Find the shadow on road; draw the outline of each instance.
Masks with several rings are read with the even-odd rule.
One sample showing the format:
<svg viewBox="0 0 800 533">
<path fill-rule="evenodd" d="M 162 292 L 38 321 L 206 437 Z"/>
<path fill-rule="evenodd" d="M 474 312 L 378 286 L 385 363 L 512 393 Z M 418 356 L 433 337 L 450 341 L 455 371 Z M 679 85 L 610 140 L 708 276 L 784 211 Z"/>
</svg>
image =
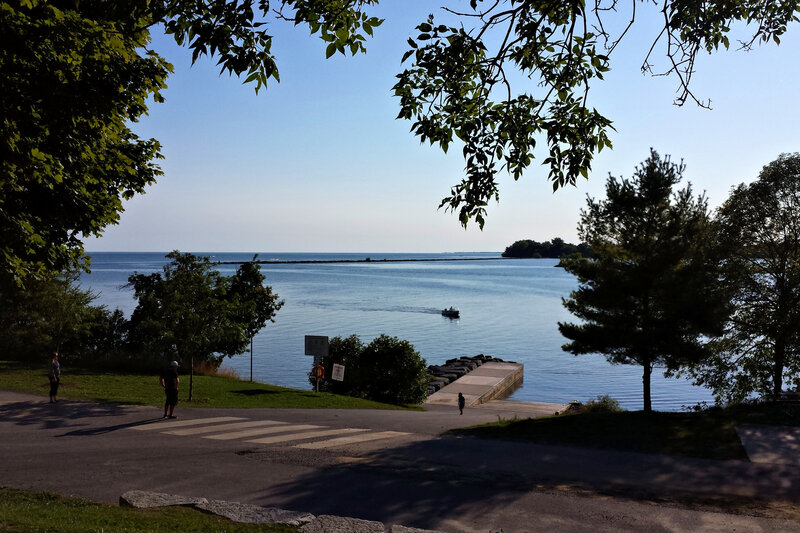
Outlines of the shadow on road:
<svg viewBox="0 0 800 533">
<path fill-rule="evenodd" d="M 331 464 L 292 481 L 270 487 L 261 496 L 265 505 L 276 496 L 285 501 L 286 508 L 307 510 L 317 514 L 338 514 L 432 529 L 436 529 L 439 516 L 461 516 L 481 522 L 475 509 L 502 508 L 531 492 L 551 494 L 568 492 L 574 496 L 618 497 L 651 503 L 682 502 L 712 510 L 765 508 L 775 501 L 800 503 L 799 469 L 785 465 L 759 465 L 741 461 L 717 461 L 634 453 L 621 453 L 574 447 L 562 447 L 466 438 L 442 438 L 410 444 Z M 250 453 L 252 459 L 273 460 L 269 449 Z"/>
<path fill-rule="evenodd" d="M 0 421 L 11 422 L 20 425 L 29 425 L 36 424 L 41 425 L 43 429 L 54 429 L 93 425 L 91 419 L 120 416 L 126 413 L 119 405 L 82 402 L 78 402 L 61 400 L 53 405 L 46 400 L 24 400 L 0 405 Z M 93 428 L 84 434 L 92 434 L 96 432 L 108 432 L 98 428 Z M 122 424 L 121 428 L 130 424 Z M 142 421 L 135 424 L 146 423 Z"/>
<path fill-rule="evenodd" d="M 317 469 L 312 473 L 289 482 L 272 486 L 258 497 L 267 506 L 277 496 L 285 508 L 304 510 L 317 514 L 348 516 L 426 529 L 437 529 L 443 516 L 467 517 L 479 509 L 506 507 L 524 495 L 525 486 L 517 486 L 499 479 L 494 482 L 484 482 L 495 474 L 473 476 L 412 462 L 397 460 L 396 451 L 386 455 L 380 454 L 366 463 L 344 463 Z M 402 448 L 404 454 L 415 454 L 418 444 Z"/>
<path fill-rule="evenodd" d="M 164 419 L 160 417 L 110 426 L 78 430 L 74 430 L 59 436 L 59 437 L 66 436 L 89 436 L 105 434 L 123 429 L 126 429 L 138 426 L 146 425 L 163 420 Z"/>
</svg>

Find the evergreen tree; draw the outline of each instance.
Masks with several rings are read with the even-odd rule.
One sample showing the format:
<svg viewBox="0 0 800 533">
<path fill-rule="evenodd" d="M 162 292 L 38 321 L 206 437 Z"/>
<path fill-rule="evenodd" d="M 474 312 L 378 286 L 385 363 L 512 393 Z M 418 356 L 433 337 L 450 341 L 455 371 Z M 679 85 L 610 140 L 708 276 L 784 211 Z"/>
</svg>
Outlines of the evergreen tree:
<svg viewBox="0 0 800 533">
<path fill-rule="evenodd" d="M 676 370 L 689 362 L 701 360 L 707 356 L 706 336 L 719 334 L 727 311 L 725 295 L 718 282 L 716 263 L 708 252 L 706 235 L 709 230 L 706 201 L 702 195 L 695 198 L 690 185 L 673 194 L 673 187 L 681 181 L 684 165 L 672 163 L 668 157 L 662 160 L 654 150 L 649 158 L 637 168 L 631 180 L 608 177 L 605 201 L 588 200 L 578 228 L 580 237 L 592 250 L 593 258 L 569 257 L 562 259 L 562 265 L 579 279 L 579 288 L 562 302 L 570 312 L 580 319 L 581 323 L 559 323 L 559 330 L 569 341 L 561 348 L 574 354 L 603 353 L 610 363 L 633 364 L 642 366 L 643 405 L 646 412 L 651 411 L 650 379 L 655 366 L 664 366 L 668 370 Z"/>
</svg>

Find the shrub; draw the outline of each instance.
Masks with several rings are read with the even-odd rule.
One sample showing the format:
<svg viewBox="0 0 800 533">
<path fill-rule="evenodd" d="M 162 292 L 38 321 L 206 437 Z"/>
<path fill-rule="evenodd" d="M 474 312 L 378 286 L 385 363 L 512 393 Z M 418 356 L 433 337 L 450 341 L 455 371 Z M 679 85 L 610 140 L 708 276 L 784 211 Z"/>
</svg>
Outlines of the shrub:
<svg viewBox="0 0 800 533">
<path fill-rule="evenodd" d="M 618 401 L 607 395 L 598 395 L 596 399 L 591 399 L 583 406 L 584 412 L 591 413 L 615 413 L 623 411 Z"/>
<path fill-rule="evenodd" d="M 365 346 L 355 334 L 346 338 L 335 337 L 330 340 L 328 357 L 323 358 L 322 363 L 325 368 L 325 377 L 320 380 L 320 391 L 324 391 L 399 405 L 417 404 L 423 401 L 426 395 L 427 378 L 426 373 L 426 362 L 408 341 L 382 334 Z M 331 380 L 333 364 L 345 365 L 344 381 Z M 308 380 L 313 386 L 316 382 L 316 378 L 310 375 Z"/>
</svg>

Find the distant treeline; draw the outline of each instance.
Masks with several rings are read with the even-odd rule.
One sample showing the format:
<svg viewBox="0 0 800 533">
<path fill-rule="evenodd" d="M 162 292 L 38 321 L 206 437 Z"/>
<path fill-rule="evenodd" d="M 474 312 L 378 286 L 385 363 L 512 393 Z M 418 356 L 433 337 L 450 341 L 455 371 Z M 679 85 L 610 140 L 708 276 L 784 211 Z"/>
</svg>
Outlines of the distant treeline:
<svg viewBox="0 0 800 533">
<path fill-rule="evenodd" d="M 531 240 L 520 240 L 507 247 L 502 254 L 503 257 L 512 258 L 559 258 L 563 256 L 575 253 L 579 253 L 586 257 L 591 255 L 588 247 L 584 242 L 577 245 L 565 242 L 560 238 L 554 238 L 549 241 L 539 242 Z"/>
</svg>

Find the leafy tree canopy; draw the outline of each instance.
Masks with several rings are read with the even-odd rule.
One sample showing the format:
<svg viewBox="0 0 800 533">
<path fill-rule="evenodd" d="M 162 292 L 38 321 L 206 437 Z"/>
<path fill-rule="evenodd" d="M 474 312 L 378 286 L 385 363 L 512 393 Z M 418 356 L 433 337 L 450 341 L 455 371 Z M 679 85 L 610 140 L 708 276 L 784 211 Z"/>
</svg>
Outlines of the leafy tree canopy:
<svg viewBox="0 0 800 533">
<path fill-rule="evenodd" d="M 650 378 L 653 368 L 658 365 L 672 370 L 707 356 L 705 336 L 720 334 L 727 314 L 727 298 L 719 285 L 716 264 L 708 249 L 708 224 L 705 198 L 693 196 L 690 186 L 673 193 L 673 187 L 680 182 L 684 166 L 661 158 L 654 150 L 630 180 L 609 177 L 606 186 L 606 199 L 601 201 L 588 200 L 586 210 L 582 211 L 578 234 L 593 251 L 592 259 L 570 256 L 562 259 L 561 264 L 578 278 L 579 286 L 564 302 L 565 307 L 582 322 L 576 323 L 559 323 L 559 330 L 570 342 L 562 347 L 573 354 L 602 353 L 611 363 L 634 364 L 642 367 L 644 410 L 651 411 Z"/>
<path fill-rule="evenodd" d="M 222 276 L 213 266 L 208 258 L 174 251 L 166 256 L 172 261 L 164 266 L 162 273 L 142 274 L 136 273 L 129 278 L 129 286 L 133 288 L 138 303 L 131 317 L 131 342 L 138 343 L 140 348 L 162 354 L 165 360 L 175 358 L 191 370 L 189 398 L 192 399 L 193 374 L 195 363 L 205 362 L 219 366 L 224 356 L 230 357 L 245 351 L 251 336 L 271 320 L 283 304 L 269 288 L 263 286 L 264 277 L 260 272 L 258 263 L 253 262 L 242 265 L 233 277 Z"/>
<path fill-rule="evenodd" d="M 0 3 L 0 28 L 4 43 L 0 50 L 0 161 L 0 282 L 20 284 L 27 278 L 45 277 L 48 272 L 68 270 L 84 265 L 81 237 L 100 234 L 104 227 L 118 220 L 123 200 L 143 191 L 161 173 L 153 161 L 160 157 L 157 141 L 139 139 L 127 126 L 146 112 L 146 98 L 159 101 L 170 66 L 154 53 L 139 50 L 149 42 L 149 32 L 137 26 L 144 21 L 133 11 L 121 22 L 113 13 L 103 13 L 99 3 L 86 2 L 82 11 L 44 2 Z"/>
<path fill-rule="evenodd" d="M 694 366 L 691 371 L 698 383 L 710 387 L 719 402 L 740 402 L 755 395 L 777 400 L 784 386 L 800 387 L 800 154 L 784 154 L 763 168 L 755 182 L 736 186 L 716 215 L 717 239 L 723 261 L 723 275 L 733 294 L 734 312 L 726 327 L 725 335 L 714 343 L 714 356 Z"/>
<path fill-rule="evenodd" d="M 400 405 L 411 405 L 420 403 L 426 398 L 427 384 L 426 362 L 408 341 L 382 334 L 366 345 L 355 335 L 346 338 L 335 337 L 330 340 L 328 357 L 323 358 L 322 363 L 325 368 L 325 378 L 320 381 L 320 390 L 340 394 Z M 333 363 L 345 365 L 344 381 L 335 381 L 331 379 Z M 309 376 L 310 383 L 315 384 L 316 378 Z"/>
<path fill-rule="evenodd" d="M 147 99 L 160 103 L 171 65 L 148 47 L 151 27 L 159 25 L 179 43 L 191 48 L 193 60 L 206 56 L 216 57 L 222 70 L 254 83 L 257 92 L 269 79 L 280 80 L 265 21 L 271 19 L 306 25 L 326 43 L 326 55 L 363 52 L 365 40 L 381 22 L 361 10 L 376 0 L 283 0 L 273 12 L 268 1 L 201 2 L 189 0 L 153 2 L 138 0 L 119 2 L 64 0 L 21 0 L 0 3 L 0 30 L 4 43 L 0 51 L 0 212 L 0 283 L 22 285 L 26 279 L 87 266 L 82 238 L 100 235 L 106 226 L 117 223 L 125 200 L 142 193 L 162 173 L 155 161 L 161 157 L 157 140 L 138 138 L 128 127 L 147 112 Z"/>
<path fill-rule="evenodd" d="M 697 54 L 730 47 L 729 34 L 736 21 L 751 25 L 752 35 L 740 48 L 749 49 L 755 42 L 778 41 L 790 22 L 796 21 L 800 3 L 796 0 L 786 1 L 736 0 L 725 2 L 700 2 L 696 0 L 667 0 L 657 3 L 632 0 L 625 5 L 617 0 L 492 0 L 470 0 L 470 10 L 460 3 L 443 8 L 458 24 L 439 23 L 433 15 L 419 25 L 404 57 L 413 61 L 399 77 L 394 89 L 401 102 L 399 117 L 413 121 L 412 133 L 445 151 L 457 139 L 462 142 L 466 176 L 440 204 L 458 212 L 463 225 L 474 219 L 482 228 L 487 201 L 498 197 L 497 172 L 506 170 L 517 180 L 532 163 L 537 142 L 546 144 L 543 162 L 554 190 L 575 182 L 579 176 L 588 177 L 594 154 L 611 145 L 612 121 L 589 104 L 589 89 L 610 70 L 613 54 L 632 26 L 641 20 L 648 10 L 659 10 L 664 24 L 653 37 L 652 45 L 643 50 L 642 72 L 677 76 L 679 86 L 678 105 L 689 99 L 699 102 L 689 88 Z M 660 46 L 666 48 L 667 68 L 654 70 L 654 51 Z"/>
<path fill-rule="evenodd" d="M 268 24 L 281 21 L 305 26 L 325 43 L 325 55 L 360 53 L 381 20 L 365 12 L 379 0 L 239 0 L 206 3 L 194 0 L 105 2 L 98 0 L 13 0 L 0 3 L 0 29 L 5 41 L 0 53 L 0 117 L 0 278 L 0 282 L 21 284 L 28 278 L 87 265 L 81 238 L 100 235 L 106 226 L 118 222 L 123 200 L 143 192 L 161 172 L 155 162 L 160 156 L 157 141 L 140 139 L 127 127 L 147 112 L 147 98 L 159 101 L 171 66 L 147 47 L 151 29 L 158 26 L 192 51 L 193 61 L 205 56 L 215 57 L 222 71 L 239 76 L 259 89 L 280 78 Z M 736 21 L 751 24 L 752 35 L 741 47 L 778 39 L 797 18 L 799 0 L 707 2 L 668 0 L 659 5 L 631 0 L 629 24 L 618 32 L 610 29 L 623 6 L 615 0 L 545 0 L 470 0 L 469 9 L 443 7 L 456 24 L 441 24 L 432 16 L 419 25 L 404 59 L 412 62 L 399 76 L 393 92 L 400 98 L 400 117 L 412 121 L 412 133 L 446 150 L 457 139 L 462 142 L 467 175 L 440 204 L 458 212 L 462 225 L 474 219 L 482 228 L 488 200 L 499 197 L 496 174 L 505 169 L 517 180 L 532 163 L 537 142 L 546 144 L 545 166 L 555 189 L 588 176 L 594 154 L 610 145 L 611 120 L 589 105 L 588 90 L 610 69 L 613 52 L 644 9 L 660 9 L 664 22 L 641 68 L 652 72 L 651 55 L 657 43 L 666 45 L 667 69 L 655 73 L 676 75 L 680 88 L 678 103 L 694 98 L 689 88 L 696 54 L 729 47 L 729 31 Z"/>
<path fill-rule="evenodd" d="M 539 242 L 532 240 L 520 240 L 507 247 L 502 254 L 503 257 L 514 258 L 559 258 L 565 255 L 579 253 L 585 256 L 591 255 L 588 247 L 583 243 L 576 245 L 564 242 L 562 238 L 555 238 L 550 241 Z"/>
<path fill-rule="evenodd" d="M 86 351 L 88 346 L 94 342 L 98 328 L 104 327 L 110 322 L 112 315 L 102 306 L 93 305 L 96 296 L 89 291 L 83 290 L 77 285 L 77 273 L 50 276 L 30 282 L 25 289 L 13 286 L 0 290 L 0 353 L 9 358 L 43 362 L 50 358 L 53 351 L 59 352 L 65 360 L 74 361 Z"/>
</svg>

